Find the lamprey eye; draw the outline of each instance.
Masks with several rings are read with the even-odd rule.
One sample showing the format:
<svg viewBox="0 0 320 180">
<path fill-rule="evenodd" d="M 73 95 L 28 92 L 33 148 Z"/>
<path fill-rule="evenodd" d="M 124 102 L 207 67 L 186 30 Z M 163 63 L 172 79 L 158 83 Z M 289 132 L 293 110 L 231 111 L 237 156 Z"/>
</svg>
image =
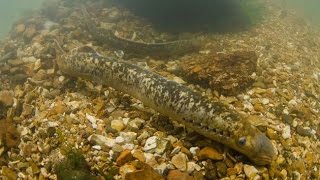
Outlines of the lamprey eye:
<svg viewBox="0 0 320 180">
<path fill-rule="evenodd" d="M 240 146 L 244 146 L 246 143 L 246 138 L 244 137 L 240 137 L 238 141 L 238 142 Z"/>
</svg>

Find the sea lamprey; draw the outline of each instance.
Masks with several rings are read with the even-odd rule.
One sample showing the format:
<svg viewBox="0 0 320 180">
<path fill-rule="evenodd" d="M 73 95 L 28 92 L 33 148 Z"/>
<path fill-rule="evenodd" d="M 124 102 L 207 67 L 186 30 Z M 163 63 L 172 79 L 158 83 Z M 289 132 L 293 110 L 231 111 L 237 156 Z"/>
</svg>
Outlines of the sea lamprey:
<svg viewBox="0 0 320 180">
<path fill-rule="evenodd" d="M 265 165 L 270 163 L 275 156 L 275 151 L 272 144 L 269 139 L 246 119 L 232 109 L 220 102 L 211 100 L 197 92 L 194 91 L 187 87 L 165 78 L 155 73 L 135 65 L 119 60 L 99 55 L 92 50 L 86 52 L 79 50 L 72 51 L 59 57 L 57 61 L 60 71 L 68 75 L 82 78 L 106 85 L 130 95 L 138 99 L 148 106 L 178 122 L 206 137 L 223 144 L 247 156 L 250 160 L 259 165 Z"/>
</svg>

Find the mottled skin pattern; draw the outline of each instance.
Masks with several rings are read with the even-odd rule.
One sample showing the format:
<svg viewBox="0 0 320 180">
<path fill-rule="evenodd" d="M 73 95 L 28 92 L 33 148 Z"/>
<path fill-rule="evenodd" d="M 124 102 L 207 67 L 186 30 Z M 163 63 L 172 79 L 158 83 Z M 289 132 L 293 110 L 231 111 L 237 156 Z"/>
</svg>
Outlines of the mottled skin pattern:
<svg viewBox="0 0 320 180">
<path fill-rule="evenodd" d="M 85 24 L 88 31 L 91 35 L 94 40 L 100 44 L 104 44 L 108 43 L 114 48 L 125 51 L 125 53 L 136 55 L 140 55 L 162 57 L 168 57 L 182 55 L 186 53 L 199 50 L 201 43 L 201 38 L 196 39 L 196 38 L 192 39 L 166 42 L 160 43 L 147 43 L 134 41 L 120 37 L 116 35 L 110 30 L 105 29 L 97 27 L 94 22 L 90 19 L 89 15 L 85 8 L 82 8 L 82 12 L 84 19 Z"/>
<path fill-rule="evenodd" d="M 220 102 L 213 101 L 188 88 L 173 81 L 168 80 L 161 76 L 138 66 L 111 58 L 103 57 L 94 52 L 80 52 L 80 50 L 61 56 L 57 61 L 59 68 L 62 72 L 71 76 L 84 78 L 90 80 L 109 86 L 128 94 L 140 100 L 146 105 L 169 117 L 174 120 L 178 121 L 196 132 L 242 153 L 258 165 L 265 165 L 270 163 L 275 156 L 275 151 L 269 139 L 255 127 L 233 110 Z"/>
</svg>

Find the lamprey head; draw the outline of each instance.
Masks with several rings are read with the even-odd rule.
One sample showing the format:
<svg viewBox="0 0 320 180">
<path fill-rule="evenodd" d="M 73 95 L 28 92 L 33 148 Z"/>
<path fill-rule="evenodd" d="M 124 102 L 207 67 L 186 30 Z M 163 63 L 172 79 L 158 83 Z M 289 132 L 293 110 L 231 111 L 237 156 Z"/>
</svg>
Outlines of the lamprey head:
<svg viewBox="0 0 320 180">
<path fill-rule="evenodd" d="M 241 128 L 237 130 L 238 133 L 234 135 L 233 141 L 230 145 L 231 147 L 247 156 L 251 161 L 258 165 L 266 165 L 271 163 L 274 158 L 275 158 L 276 154 L 275 150 L 271 142 L 266 136 L 265 134 L 264 134 L 255 127 L 246 121 Z"/>
</svg>

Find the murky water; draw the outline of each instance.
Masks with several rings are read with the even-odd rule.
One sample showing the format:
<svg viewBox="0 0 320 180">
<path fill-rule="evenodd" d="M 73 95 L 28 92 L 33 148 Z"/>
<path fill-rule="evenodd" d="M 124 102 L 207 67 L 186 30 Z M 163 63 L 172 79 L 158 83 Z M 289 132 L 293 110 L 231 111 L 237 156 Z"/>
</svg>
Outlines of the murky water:
<svg viewBox="0 0 320 180">
<path fill-rule="evenodd" d="M 18 19 L 23 16 L 24 13 L 28 13 L 29 11 L 37 9 L 42 3 L 45 0 L 1 0 L 0 3 L 0 39 L 4 37 L 8 32 L 11 28 L 12 24 Z"/>
</svg>

